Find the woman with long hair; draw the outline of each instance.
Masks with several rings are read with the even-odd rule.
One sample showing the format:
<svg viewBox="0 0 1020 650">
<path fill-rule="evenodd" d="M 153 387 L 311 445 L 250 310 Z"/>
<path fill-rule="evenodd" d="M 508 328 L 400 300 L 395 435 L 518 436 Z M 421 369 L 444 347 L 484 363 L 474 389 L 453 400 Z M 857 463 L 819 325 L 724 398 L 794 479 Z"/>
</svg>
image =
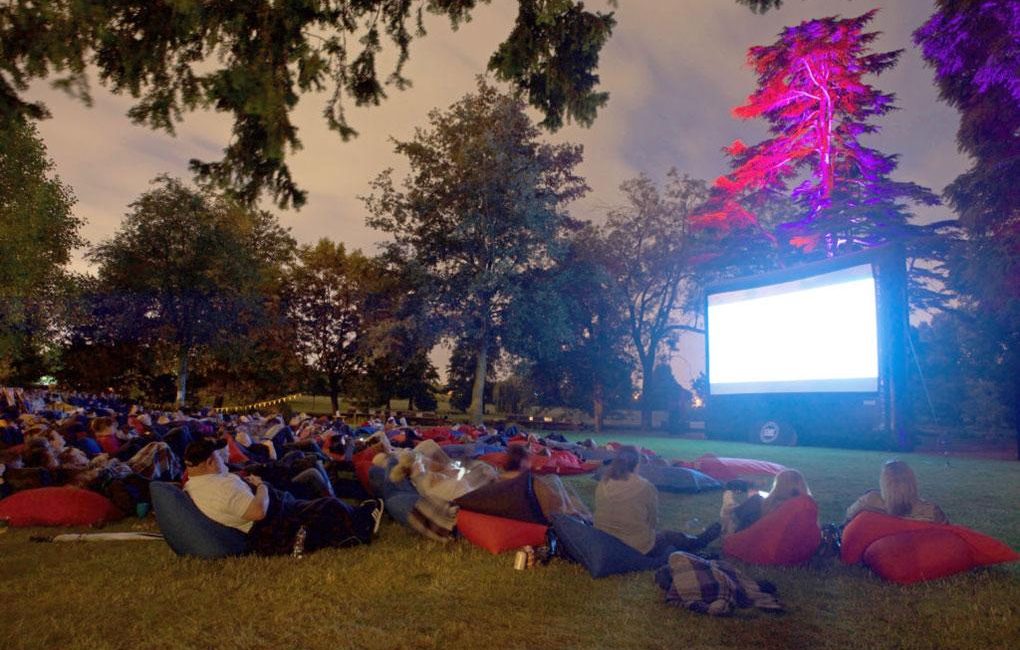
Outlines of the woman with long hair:
<svg viewBox="0 0 1020 650">
<path fill-rule="evenodd" d="M 715 524 L 696 538 L 679 531 L 658 530 L 658 492 L 652 484 L 637 473 L 640 457 L 636 448 L 632 446 L 622 446 L 618 451 L 596 488 L 594 522 L 595 527 L 614 536 L 645 555 L 657 557 L 673 550 L 694 551 L 702 548 L 719 534 L 719 524 Z"/>
<path fill-rule="evenodd" d="M 935 503 L 921 499 L 919 495 L 916 478 L 912 470 L 904 461 L 890 460 L 884 464 L 881 472 L 878 491 L 872 490 L 863 495 L 847 509 L 846 520 L 848 521 L 862 511 L 872 511 L 922 521 L 938 523 L 948 523 L 948 517 Z"/>
<path fill-rule="evenodd" d="M 735 504 L 732 497 L 727 498 L 732 489 L 728 489 L 727 494 L 724 494 L 724 505 L 720 514 L 722 527 L 725 534 L 735 533 L 748 527 L 762 517 L 776 510 L 780 505 L 798 496 L 813 496 L 802 473 L 794 469 L 785 469 L 775 476 L 771 490 L 764 497 L 759 493 L 754 493 L 741 503 Z"/>
</svg>

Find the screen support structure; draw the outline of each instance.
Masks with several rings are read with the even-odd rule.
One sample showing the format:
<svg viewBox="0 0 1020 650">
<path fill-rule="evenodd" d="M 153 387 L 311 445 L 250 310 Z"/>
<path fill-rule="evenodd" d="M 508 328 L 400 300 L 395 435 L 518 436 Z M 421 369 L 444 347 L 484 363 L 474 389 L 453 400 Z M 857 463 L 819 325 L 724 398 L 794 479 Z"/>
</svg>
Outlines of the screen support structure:
<svg viewBox="0 0 1020 650">
<path fill-rule="evenodd" d="M 903 249 L 899 246 L 889 246 L 878 254 L 873 264 L 875 270 L 879 309 L 880 327 L 884 327 L 886 336 L 880 336 L 879 345 L 887 348 L 880 356 L 881 362 L 887 366 L 880 374 L 883 396 L 885 427 L 892 435 L 894 444 L 898 450 L 909 451 L 913 449 L 912 420 L 907 390 L 907 367 L 906 354 L 909 319 L 906 270 Z"/>
</svg>

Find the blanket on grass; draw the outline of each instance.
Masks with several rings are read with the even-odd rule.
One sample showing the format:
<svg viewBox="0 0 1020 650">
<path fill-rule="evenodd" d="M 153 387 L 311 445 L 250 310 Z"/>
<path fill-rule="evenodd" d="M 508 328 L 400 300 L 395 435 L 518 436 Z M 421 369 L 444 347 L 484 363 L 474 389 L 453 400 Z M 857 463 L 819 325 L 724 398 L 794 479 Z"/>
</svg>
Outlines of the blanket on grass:
<svg viewBox="0 0 1020 650">
<path fill-rule="evenodd" d="M 684 552 L 675 552 L 670 555 L 668 564 L 657 571 L 655 577 L 657 585 L 666 592 L 665 597 L 666 602 L 695 612 L 717 616 L 730 614 L 735 608 L 755 607 L 764 611 L 781 612 L 785 610 L 777 598 L 774 585 L 748 578 L 726 562 L 706 559 Z"/>
</svg>

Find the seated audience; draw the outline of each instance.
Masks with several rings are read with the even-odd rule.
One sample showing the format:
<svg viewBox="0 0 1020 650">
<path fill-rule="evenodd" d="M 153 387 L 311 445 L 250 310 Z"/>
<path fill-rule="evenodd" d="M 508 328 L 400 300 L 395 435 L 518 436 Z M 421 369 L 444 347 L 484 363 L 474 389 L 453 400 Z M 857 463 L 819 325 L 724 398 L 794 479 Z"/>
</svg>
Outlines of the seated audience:
<svg viewBox="0 0 1020 650">
<path fill-rule="evenodd" d="M 880 476 L 880 489 L 867 492 L 848 508 L 846 514 L 846 522 L 862 511 L 872 511 L 922 521 L 938 523 L 949 523 L 948 518 L 937 504 L 919 498 L 916 476 L 906 463 L 898 460 L 891 460 L 884 463 Z"/>
<path fill-rule="evenodd" d="M 288 493 L 274 489 L 255 475 L 243 479 L 228 472 L 225 460 L 226 440 L 203 438 L 189 444 L 185 452 L 185 461 L 189 479 L 184 488 L 204 515 L 221 524 L 239 529 L 248 535 L 250 549 L 260 555 L 278 555 L 292 552 L 300 529 L 305 529 L 304 550 L 309 552 L 326 547 L 341 547 L 370 543 L 379 526 L 383 510 L 381 500 L 369 500 L 354 508 L 334 497 L 324 497 L 307 501 L 298 500 Z"/>
<path fill-rule="evenodd" d="M 614 536 L 643 554 L 653 557 L 664 555 L 672 550 L 695 551 L 702 548 L 718 535 L 718 524 L 713 525 L 697 538 L 678 531 L 658 530 L 658 494 L 656 488 L 648 481 L 635 472 L 640 459 L 637 450 L 634 446 L 621 446 L 606 472 L 596 487 L 594 522 L 595 527 Z"/>
<path fill-rule="evenodd" d="M 560 514 L 570 515 L 591 523 L 592 515 L 588 508 L 572 489 L 563 483 L 559 476 L 551 475 L 532 475 L 532 488 L 544 516 L 551 521 L 554 516 Z M 527 445 L 514 444 L 508 447 L 507 454 L 509 458 L 500 476 L 501 480 L 512 479 L 531 471 L 531 451 Z"/>
</svg>

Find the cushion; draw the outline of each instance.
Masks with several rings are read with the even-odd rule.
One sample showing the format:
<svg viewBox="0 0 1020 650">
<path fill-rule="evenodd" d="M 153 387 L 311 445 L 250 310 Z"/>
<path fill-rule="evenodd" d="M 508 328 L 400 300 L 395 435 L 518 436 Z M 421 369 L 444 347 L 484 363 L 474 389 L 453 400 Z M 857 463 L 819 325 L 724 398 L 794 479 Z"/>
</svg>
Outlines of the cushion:
<svg viewBox="0 0 1020 650">
<path fill-rule="evenodd" d="M 529 545 L 540 546 L 545 544 L 548 526 L 469 511 L 461 508 L 457 516 L 457 529 L 468 541 L 495 554 Z"/>
<path fill-rule="evenodd" d="M 946 528 L 942 527 L 904 532 L 886 536 L 872 543 L 865 551 L 862 559 L 874 572 L 884 579 L 901 584 L 909 584 L 944 577 L 968 570 L 974 566 L 969 546 L 965 540 Z"/>
<path fill-rule="evenodd" d="M 540 524 L 548 523 L 535 496 L 530 473 L 524 472 L 512 479 L 500 480 L 489 483 L 456 499 L 454 503 L 464 509 L 479 513 Z"/>
<path fill-rule="evenodd" d="M 509 460 L 509 454 L 506 452 L 498 451 L 496 452 L 487 453 L 479 457 L 479 460 L 483 461 L 499 469 L 505 469 L 506 466 Z"/>
<path fill-rule="evenodd" d="M 248 455 L 243 450 L 232 435 L 227 435 L 228 462 L 237 465 L 242 465 L 249 460 Z"/>
<path fill-rule="evenodd" d="M 960 539 L 967 545 L 970 561 L 969 568 L 1019 560 L 1020 556 L 1008 546 L 999 540 L 958 525 L 940 524 L 903 518 L 875 512 L 866 511 L 858 514 L 845 527 L 842 538 L 841 557 L 844 563 L 855 564 L 864 560 L 871 546 L 887 537 L 907 533 L 915 534 L 932 530 L 948 531 Z M 918 567 L 934 573 L 933 562 L 927 558 L 911 558 L 909 562 L 916 562 Z M 885 563 L 883 554 L 871 555 L 872 560 L 884 567 Z M 945 557 L 946 567 L 951 567 L 950 558 Z M 890 541 L 889 546 L 897 549 L 897 544 Z M 927 538 L 923 536 L 919 540 L 927 542 Z M 886 548 L 883 544 L 878 550 Z"/>
<path fill-rule="evenodd" d="M 388 515 L 395 521 L 405 526 L 410 526 L 409 521 L 410 515 L 420 498 L 420 495 L 416 492 L 406 492 L 398 491 L 384 498 L 385 508 Z"/>
<path fill-rule="evenodd" d="M 817 504 L 811 497 L 804 495 L 788 500 L 744 530 L 726 537 L 723 542 L 723 553 L 749 563 L 764 565 L 796 565 L 807 561 L 813 556 L 821 541 L 821 533 L 817 522 L 818 516 Z"/>
<path fill-rule="evenodd" d="M 70 486 L 66 487 L 42 487 L 18 492 L 0 501 L 0 520 L 6 520 L 11 527 L 42 526 L 73 526 L 96 525 L 121 519 L 125 515 L 107 497 L 92 491 Z"/>
<path fill-rule="evenodd" d="M 711 477 L 723 482 L 744 476 L 765 475 L 774 476 L 787 468 L 782 465 L 766 461 L 750 459 L 719 457 L 712 454 L 707 454 L 700 457 L 692 463 L 693 468 Z"/>
<path fill-rule="evenodd" d="M 566 515 L 556 515 L 553 520 L 553 528 L 559 542 L 561 550 L 571 559 L 583 565 L 594 579 L 610 575 L 630 572 L 652 570 L 668 562 L 668 556 L 655 558 L 644 555 L 612 535 L 595 528 L 574 517 Z"/>
<path fill-rule="evenodd" d="M 247 537 L 245 533 L 237 529 L 220 524 L 206 517 L 192 501 L 190 497 L 174 484 L 154 481 L 149 485 L 156 521 L 168 544 L 175 553 L 182 556 L 193 556 L 205 558 L 217 558 L 241 554 L 246 551 Z"/>
<path fill-rule="evenodd" d="M 697 470 L 684 467 L 643 463 L 638 466 L 638 473 L 661 491 L 681 493 L 695 493 L 707 490 L 719 489 L 723 486 L 719 481 Z M 599 481 L 608 469 L 609 465 L 602 465 L 592 477 Z"/>
<path fill-rule="evenodd" d="M 531 469 L 537 474 L 577 475 L 592 472 L 602 465 L 598 462 L 584 462 L 577 456 L 569 451 L 563 450 L 550 450 L 549 455 L 532 454 L 531 459 Z"/>
</svg>

